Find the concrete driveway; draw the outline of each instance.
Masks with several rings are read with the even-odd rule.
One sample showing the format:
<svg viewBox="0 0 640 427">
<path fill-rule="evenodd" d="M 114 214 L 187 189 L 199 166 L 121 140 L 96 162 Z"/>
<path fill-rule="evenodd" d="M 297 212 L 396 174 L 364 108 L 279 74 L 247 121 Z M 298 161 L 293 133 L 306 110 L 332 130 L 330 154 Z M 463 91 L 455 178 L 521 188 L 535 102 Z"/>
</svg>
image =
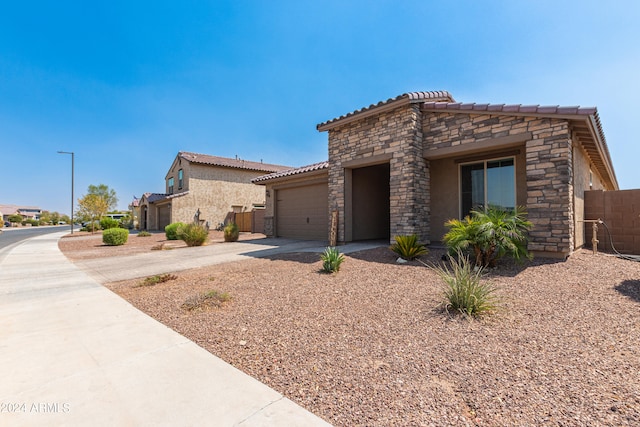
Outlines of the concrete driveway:
<svg viewBox="0 0 640 427">
<path fill-rule="evenodd" d="M 279 238 L 266 238 L 229 243 L 220 243 L 199 247 L 182 248 L 173 250 L 157 251 L 142 254 L 114 257 L 109 257 L 75 261 L 74 264 L 100 283 L 107 283 L 190 269 L 248 259 L 265 257 L 283 253 L 300 252 L 323 252 L 327 244 L 321 241 L 303 241 Z M 341 252 L 348 253 L 385 245 L 385 242 L 375 241 L 352 243 L 339 247 Z"/>
</svg>

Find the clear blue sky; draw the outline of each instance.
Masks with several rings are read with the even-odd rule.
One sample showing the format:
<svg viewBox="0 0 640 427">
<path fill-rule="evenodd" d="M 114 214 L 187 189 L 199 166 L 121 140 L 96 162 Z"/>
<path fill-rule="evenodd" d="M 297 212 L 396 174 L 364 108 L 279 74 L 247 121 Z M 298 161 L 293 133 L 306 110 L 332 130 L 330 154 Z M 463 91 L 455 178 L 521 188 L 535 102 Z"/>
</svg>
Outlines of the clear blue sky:
<svg viewBox="0 0 640 427">
<path fill-rule="evenodd" d="M 0 141 L 3 177 L 0 189 L 0 204 L 36 205 L 44 209 L 70 213 L 70 157 L 55 151 L 75 151 L 75 199 L 85 194 L 88 185 L 104 183 L 117 191 L 123 210 L 135 194 L 164 191 L 164 176 L 179 150 L 298 166 L 327 159 L 327 134 L 316 132 L 315 124 L 409 91 L 449 90 L 457 101 L 468 102 L 598 106 L 621 189 L 640 188 L 638 129 L 638 104 L 640 100 L 640 5 L 639 1 L 462 1 L 186 1 L 51 1 L 5 2 L 0 12 Z"/>
</svg>

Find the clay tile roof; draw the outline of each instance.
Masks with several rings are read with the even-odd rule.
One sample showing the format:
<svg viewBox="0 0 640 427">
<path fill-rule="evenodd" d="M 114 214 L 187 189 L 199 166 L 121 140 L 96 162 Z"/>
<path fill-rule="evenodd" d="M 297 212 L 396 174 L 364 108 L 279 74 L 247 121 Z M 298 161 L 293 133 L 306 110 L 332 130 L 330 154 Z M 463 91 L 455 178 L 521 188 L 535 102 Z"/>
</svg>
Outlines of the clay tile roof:
<svg viewBox="0 0 640 427">
<path fill-rule="evenodd" d="M 168 195 L 167 194 L 159 193 L 144 193 L 143 197 L 146 197 L 148 202 L 151 203 L 161 200 L 165 199 Z"/>
<path fill-rule="evenodd" d="M 298 168 L 294 168 L 283 171 L 261 176 L 256 178 L 251 181 L 254 183 L 260 183 L 280 178 L 307 173 L 328 169 L 329 165 L 328 161 L 324 161 L 322 162 L 316 163 L 309 165 L 303 166 Z"/>
<path fill-rule="evenodd" d="M 413 92 L 405 93 L 394 98 L 390 98 L 385 101 L 381 101 L 376 104 L 373 104 L 319 124 L 315 127 L 320 131 L 327 130 L 340 122 L 349 121 L 357 116 L 365 116 L 381 108 L 394 108 L 396 104 L 401 105 L 407 103 L 412 103 L 423 102 L 428 100 L 439 101 L 454 102 L 452 95 L 446 91 L 424 91 L 422 92 Z"/>
<path fill-rule="evenodd" d="M 598 110 L 593 107 L 565 106 L 548 106 L 532 105 L 510 104 L 489 104 L 445 102 L 424 102 L 422 108 L 430 110 L 450 110 L 473 111 L 483 111 L 507 113 L 521 113 L 519 114 L 529 113 L 543 115 L 582 115 L 586 116 L 595 114 Z"/>
<path fill-rule="evenodd" d="M 265 172 L 277 172 L 291 168 L 289 166 L 277 165 L 251 161 L 240 159 L 235 159 L 196 153 L 186 152 L 180 152 L 178 156 L 190 162 L 200 164 L 217 166 Z"/>
</svg>

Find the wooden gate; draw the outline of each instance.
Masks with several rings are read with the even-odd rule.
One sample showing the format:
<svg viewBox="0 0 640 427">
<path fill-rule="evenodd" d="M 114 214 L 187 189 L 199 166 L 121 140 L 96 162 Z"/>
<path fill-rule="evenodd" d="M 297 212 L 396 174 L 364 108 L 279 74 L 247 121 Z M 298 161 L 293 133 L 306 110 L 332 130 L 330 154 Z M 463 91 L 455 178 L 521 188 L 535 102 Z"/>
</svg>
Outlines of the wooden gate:
<svg viewBox="0 0 640 427">
<path fill-rule="evenodd" d="M 241 213 L 235 213 L 235 222 L 237 225 L 240 232 L 252 232 L 252 212 L 243 212 Z"/>
<path fill-rule="evenodd" d="M 585 192 L 584 220 L 595 220 L 600 219 L 604 221 L 606 226 L 599 224 L 598 229 L 598 248 L 607 251 L 612 251 L 611 242 L 619 253 L 640 255 L 640 189 L 632 190 L 607 191 L 595 190 Z M 585 223 L 585 245 L 590 245 L 592 234 L 592 223 Z"/>
</svg>

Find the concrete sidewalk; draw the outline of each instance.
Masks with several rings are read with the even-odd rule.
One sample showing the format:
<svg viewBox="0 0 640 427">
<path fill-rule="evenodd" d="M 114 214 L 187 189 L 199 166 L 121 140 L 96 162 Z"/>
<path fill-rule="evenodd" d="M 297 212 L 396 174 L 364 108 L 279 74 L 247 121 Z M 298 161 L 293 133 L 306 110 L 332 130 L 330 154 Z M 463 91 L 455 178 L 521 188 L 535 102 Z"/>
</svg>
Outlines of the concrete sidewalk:
<svg viewBox="0 0 640 427">
<path fill-rule="evenodd" d="M 268 387 L 231 366 L 138 310 L 99 284 L 61 254 L 56 244 L 63 232 L 36 237 L 7 250 L 0 262 L 0 409 L 0 425 L 23 426 L 47 425 L 214 426 L 319 426 L 328 424 Z"/>
</svg>

